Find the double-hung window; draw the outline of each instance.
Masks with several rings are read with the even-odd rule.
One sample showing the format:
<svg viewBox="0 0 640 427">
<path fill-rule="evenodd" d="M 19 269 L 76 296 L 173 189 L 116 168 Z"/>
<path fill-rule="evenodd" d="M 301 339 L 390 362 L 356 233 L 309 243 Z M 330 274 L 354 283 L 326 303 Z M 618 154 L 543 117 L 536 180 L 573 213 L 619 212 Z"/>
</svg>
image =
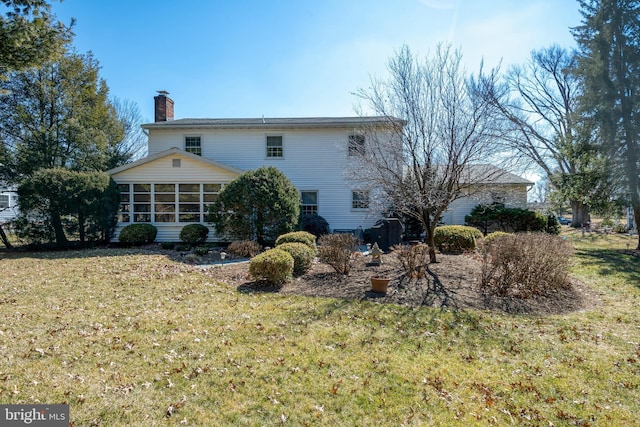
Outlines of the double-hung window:
<svg viewBox="0 0 640 427">
<path fill-rule="evenodd" d="M 201 137 L 199 136 L 185 136 L 185 151 L 198 155 L 202 155 L 201 141 Z"/>
<path fill-rule="evenodd" d="M 271 158 L 283 158 L 283 137 L 280 135 L 276 136 L 266 136 L 266 157 Z"/>
<path fill-rule="evenodd" d="M 10 196 L 7 194 L 1 194 L 0 197 L 0 209 L 7 208 L 10 206 Z"/>
<path fill-rule="evenodd" d="M 369 209 L 369 191 L 357 190 L 352 192 L 352 209 Z"/>
<path fill-rule="evenodd" d="M 301 214 L 318 214 L 318 191 L 301 191 Z"/>
<path fill-rule="evenodd" d="M 348 155 L 350 156 L 363 155 L 365 152 L 365 136 L 360 134 L 353 134 L 348 136 Z"/>
</svg>

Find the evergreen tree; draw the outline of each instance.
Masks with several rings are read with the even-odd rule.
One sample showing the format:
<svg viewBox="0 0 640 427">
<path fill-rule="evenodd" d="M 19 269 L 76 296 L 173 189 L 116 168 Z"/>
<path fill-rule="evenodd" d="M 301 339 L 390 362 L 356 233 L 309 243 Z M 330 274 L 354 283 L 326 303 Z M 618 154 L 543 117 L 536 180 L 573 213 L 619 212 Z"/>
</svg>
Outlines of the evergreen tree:
<svg viewBox="0 0 640 427">
<path fill-rule="evenodd" d="M 227 185 L 220 194 L 218 200 L 209 208 L 209 221 L 213 223 L 217 232 L 238 239 L 246 239 L 257 240 L 261 245 L 273 244 L 278 236 L 294 230 L 298 220 L 300 200 L 297 190 L 285 175 L 274 167 L 262 167 L 257 170 L 246 172 Z"/>
<path fill-rule="evenodd" d="M 636 224 L 640 224 L 640 13 L 640 3 L 636 0 L 579 0 L 583 19 L 581 25 L 572 30 L 579 47 L 579 54 L 577 72 L 583 80 L 584 88 L 581 100 L 584 115 L 594 120 L 604 148 L 617 157 L 624 172 L 625 181 Z M 640 249 L 640 238 L 637 248 Z"/>
</svg>

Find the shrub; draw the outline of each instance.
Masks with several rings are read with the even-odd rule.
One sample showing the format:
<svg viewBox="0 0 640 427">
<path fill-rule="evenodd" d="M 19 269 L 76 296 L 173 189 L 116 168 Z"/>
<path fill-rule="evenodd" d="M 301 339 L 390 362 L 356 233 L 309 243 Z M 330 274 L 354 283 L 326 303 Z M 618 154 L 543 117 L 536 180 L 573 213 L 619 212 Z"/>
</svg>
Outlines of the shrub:
<svg viewBox="0 0 640 427">
<path fill-rule="evenodd" d="M 174 242 L 161 242 L 160 244 L 161 248 L 167 250 L 171 250 L 175 248 L 176 247 L 176 243 Z"/>
<path fill-rule="evenodd" d="M 357 250 L 358 240 L 354 235 L 346 233 L 324 235 L 320 237 L 319 242 L 318 253 L 321 260 L 329 265 L 339 274 L 344 275 L 348 275 L 355 259 L 354 254 Z"/>
<path fill-rule="evenodd" d="M 492 230 L 498 230 L 516 232 L 531 231 L 529 232 L 542 231 L 546 231 L 548 227 L 548 220 L 546 216 L 540 213 L 519 208 L 507 208 L 502 204 L 496 203 L 489 205 L 478 205 L 472 209 L 469 215 L 465 216 L 465 222 L 469 225 L 479 228 L 485 234 Z"/>
<path fill-rule="evenodd" d="M 192 248 L 188 245 L 184 244 L 177 244 L 174 246 L 174 250 L 180 252 L 188 251 Z"/>
<path fill-rule="evenodd" d="M 484 254 L 482 270 L 481 289 L 485 295 L 505 298 L 526 299 L 537 296 L 548 295 L 552 292 L 568 286 L 568 276 L 573 249 L 571 245 L 561 238 L 543 233 L 536 233 L 530 234 L 521 233 L 502 236 L 495 240 L 488 251 Z"/>
<path fill-rule="evenodd" d="M 193 249 L 193 253 L 199 256 L 204 256 L 208 254 L 209 252 L 209 247 L 204 246 L 200 246 Z"/>
<path fill-rule="evenodd" d="M 157 228 L 150 224 L 131 224 L 124 227 L 121 231 L 118 239 L 121 244 L 125 246 L 139 246 L 154 242 L 157 234 Z"/>
<path fill-rule="evenodd" d="M 257 279 L 261 279 L 273 284 L 279 285 L 291 279 L 294 267 L 294 258 L 287 252 L 277 248 L 273 248 L 262 253 L 251 259 L 249 266 L 249 271 L 252 276 Z"/>
<path fill-rule="evenodd" d="M 254 237 L 262 245 L 272 245 L 277 236 L 294 230 L 299 219 L 300 203 L 300 196 L 297 189 L 283 173 L 273 166 L 269 166 L 246 172 L 239 176 L 223 188 L 215 202 L 208 206 L 208 221 L 214 224 L 216 232 L 220 235 L 225 235 L 234 240 L 246 240 Z"/>
<path fill-rule="evenodd" d="M 615 225 L 614 226 L 612 231 L 616 233 L 626 233 L 627 231 L 626 226 L 623 224 L 620 223 Z"/>
<path fill-rule="evenodd" d="M 546 217 L 547 221 L 546 226 L 544 231 L 550 234 L 557 235 L 559 235 L 561 231 L 561 226 L 559 221 L 556 215 L 552 214 L 547 214 Z"/>
<path fill-rule="evenodd" d="M 277 246 L 276 248 L 287 252 L 294 258 L 294 264 L 293 275 L 301 275 L 310 269 L 315 255 L 315 250 L 303 243 L 295 242 L 290 243 L 284 243 Z"/>
<path fill-rule="evenodd" d="M 181 241 L 193 246 L 206 242 L 210 230 L 205 226 L 201 224 L 190 224 L 185 226 L 181 229 L 179 237 L 180 237 Z"/>
<path fill-rule="evenodd" d="M 227 252 L 236 256 L 246 258 L 251 258 L 259 254 L 262 249 L 260 245 L 257 241 L 247 240 L 243 240 L 241 241 L 235 241 L 230 243 L 227 248 Z"/>
<path fill-rule="evenodd" d="M 398 245 L 391 248 L 397 256 L 401 263 L 406 275 L 409 277 L 419 278 L 424 276 L 424 266 L 429 262 L 429 246 L 420 242 L 419 244 L 410 246 L 404 245 Z"/>
<path fill-rule="evenodd" d="M 434 231 L 434 242 L 440 251 L 441 252 L 458 253 L 466 251 L 474 250 L 476 246 L 476 240 L 483 237 L 482 232 L 475 227 L 455 225 L 454 225 L 436 227 Z"/>
<path fill-rule="evenodd" d="M 304 214 L 300 216 L 298 227 L 299 226 L 303 232 L 304 231 L 308 232 L 318 237 L 330 233 L 329 223 L 321 216 L 317 214 Z"/>
<path fill-rule="evenodd" d="M 478 246 L 483 252 L 489 250 L 492 245 L 499 239 L 502 237 L 511 235 L 511 233 L 500 231 L 495 231 L 488 234 L 481 239 Z"/>
<path fill-rule="evenodd" d="M 308 232 L 302 231 L 298 231 L 296 232 L 292 232 L 281 235 L 276 239 L 275 245 L 278 246 L 284 243 L 302 243 L 313 249 L 315 254 L 316 248 L 316 236 Z"/>
</svg>

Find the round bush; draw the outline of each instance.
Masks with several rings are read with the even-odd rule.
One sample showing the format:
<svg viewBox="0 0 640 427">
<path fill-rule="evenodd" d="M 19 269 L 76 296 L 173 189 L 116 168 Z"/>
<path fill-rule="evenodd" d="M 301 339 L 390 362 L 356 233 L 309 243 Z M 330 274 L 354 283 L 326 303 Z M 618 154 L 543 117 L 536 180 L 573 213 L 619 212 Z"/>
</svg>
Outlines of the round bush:
<svg viewBox="0 0 640 427">
<path fill-rule="evenodd" d="M 300 216 L 299 225 L 303 231 L 309 232 L 317 237 L 330 233 L 330 228 L 328 222 L 321 216 L 317 214 L 304 214 Z"/>
<path fill-rule="evenodd" d="M 491 247 L 500 239 L 506 236 L 510 236 L 512 234 L 507 232 L 499 231 L 494 232 L 490 233 L 483 237 L 479 242 L 479 250 L 483 253 L 490 251 Z"/>
<path fill-rule="evenodd" d="M 196 245 L 204 243 L 207 239 L 209 231 L 207 227 L 201 224 L 190 224 L 185 226 L 181 229 L 179 237 L 184 242 L 190 245 Z"/>
<path fill-rule="evenodd" d="M 474 227 L 458 225 L 450 225 L 444 226 L 436 227 L 434 231 L 434 243 L 440 252 L 459 253 L 461 252 L 474 250 L 476 246 L 476 240 L 484 237 L 481 231 Z"/>
<path fill-rule="evenodd" d="M 132 224 L 124 227 L 121 231 L 118 237 L 120 243 L 125 246 L 139 246 L 154 242 L 157 234 L 157 228 L 150 224 Z"/>
<path fill-rule="evenodd" d="M 251 259 L 249 266 L 249 271 L 252 276 L 257 279 L 261 279 L 273 284 L 279 285 L 290 280 L 293 274 L 294 264 L 294 258 L 287 252 L 278 248 L 274 248 L 257 255 Z"/>
<path fill-rule="evenodd" d="M 276 239 L 275 245 L 278 246 L 284 243 L 302 243 L 312 248 L 315 253 L 316 247 L 316 237 L 312 234 L 308 232 L 304 231 L 298 231 L 296 232 L 292 232 L 281 235 Z"/>
<path fill-rule="evenodd" d="M 276 248 L 287 252 L 294 258 L 294 264 L 293 275 L 301 275 L 310 269 L 315 255 L 315 251 L 305 244 L 297 242 L 291 243 L 283 243 Z"/>
</svg>

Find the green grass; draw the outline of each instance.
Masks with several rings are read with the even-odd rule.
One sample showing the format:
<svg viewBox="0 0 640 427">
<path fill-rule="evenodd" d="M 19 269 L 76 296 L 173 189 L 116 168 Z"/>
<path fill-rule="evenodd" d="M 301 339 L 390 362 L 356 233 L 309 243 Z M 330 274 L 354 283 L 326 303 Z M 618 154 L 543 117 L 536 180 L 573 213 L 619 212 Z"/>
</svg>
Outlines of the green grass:
<svg viewBox="0 0 640 427">
<path fill-rule="evenodd" d="M 634 425 L 640 412 L 640 312 L 640 259 L 614 252 L 610 248 L 626 249 L 624 236 L 566 234 L 576 247 L 574 275 L 599 294 L 600 303 L 595 308 L 562 316 L 521 316 L 475 311 L 456 312 L 340 300 L 284 296 L 273 293 L 241 293 L 198 272 L 158 255 L 130 250 L 89 250 L 80 252 L 0 253 L 0 403 L 68 403 L 74 425 L 342 425 L 346 426 L 415 425 Z"/>
</svg>

